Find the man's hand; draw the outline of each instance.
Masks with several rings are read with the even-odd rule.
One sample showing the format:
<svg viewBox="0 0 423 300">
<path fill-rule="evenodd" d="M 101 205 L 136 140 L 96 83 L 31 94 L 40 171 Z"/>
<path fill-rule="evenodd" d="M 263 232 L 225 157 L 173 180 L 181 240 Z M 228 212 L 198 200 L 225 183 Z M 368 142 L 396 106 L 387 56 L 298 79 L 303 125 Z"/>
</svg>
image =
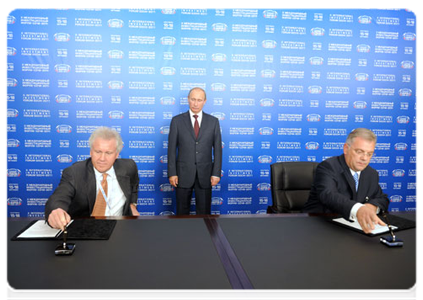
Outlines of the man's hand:
<svg viewBox="0 0 423 300">
<path fill-rule="evenodd" d="M 359 223 L 364 232 L 367 234 L 371 233 L 371 231 L 375 229 L 375 224 L 378 224 L 382 226 L 386 226 L 386 225 L 383 221 L 379 219 L 376 213 L 377 209 L 377 207 L 371 204 L 366 203 L 362 207 L 358 209 L 357 214 L 356 216 Z"/>
<path fill-rule="evenodd" d="M 137 205 L 133 203 L 131 203 L 130 206 L 131 212 L 133 217 L 134 216 L 140 216 L 140 214 L 137 209 Z"/>
<path fill-rule="evenodd" d="M 220 181 L 220 178 L 215 176 L 211 176 L 211 184 L 212 186 L 216 186 Z"/>
<path fill-rule="evenodd" d="M 177 187 L 178 183 L 178 176 L 171 176 L 170 178 L 169 176 L 169 181 L 172 186 Z"/>
<path fill-rule="evenodd" d="M 50 226 L 56 229 L 59 229 L 64 230 L 66 225 L 71 221 L 71 218 L 67 212 L 60 208 L 57 208 L 51 212 L 48 218 L 48 222 Z"/>
</svg>

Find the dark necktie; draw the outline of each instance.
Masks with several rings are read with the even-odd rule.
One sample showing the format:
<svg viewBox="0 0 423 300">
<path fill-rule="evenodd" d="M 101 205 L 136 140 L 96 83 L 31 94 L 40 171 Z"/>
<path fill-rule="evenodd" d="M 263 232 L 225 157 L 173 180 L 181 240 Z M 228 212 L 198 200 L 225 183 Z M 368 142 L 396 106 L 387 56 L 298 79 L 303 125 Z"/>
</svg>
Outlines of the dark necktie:
<svg viewBox="0 0 423 300">
<path fill-rule="evenodd" d="M 106 207 L 107 205 L 104 197 L 100 189 L 99 189 L 94 206 L 91 216 L 105 216 Z M 101 183 L 101 185 L 106 195 L 106 197 L 108 192 L 107 177 L 107 173 L 103 173 L 103 179 Z"/>
<path fill-rule="evenodd" d="M 198 121 L 198 115 L 194 115 L 193 117 L 195 118 L 194 127 L 195 137 L 198 138 L 199 131 L 200 129 Z"/>
</svg>

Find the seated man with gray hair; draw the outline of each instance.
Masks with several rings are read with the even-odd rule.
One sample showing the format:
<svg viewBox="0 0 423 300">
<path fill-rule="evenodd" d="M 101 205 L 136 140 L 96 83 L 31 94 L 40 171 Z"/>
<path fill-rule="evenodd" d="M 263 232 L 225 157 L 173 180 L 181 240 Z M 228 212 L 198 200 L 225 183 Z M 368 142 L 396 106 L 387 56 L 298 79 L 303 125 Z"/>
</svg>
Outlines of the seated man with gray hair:
<svg viewBox="0 0 423 300">
<path fill-rule="evenodd" d="M 138 216 L 137 204 L 139 180 L 137 167 L 133 159 L 117 159 L 123 146 L 123 142 L 119 133 L 107 127 L 98 127 L 91 135 L 89 139 L 90 151 L 90 158 L 76 163 L 63 170 L 61 181 L 58 186 L 48 200 L 45 207 L 45 217 L 51 227 L 63 230 L 72 218 L 78 217 L 101 216 Z"/>
<path fill-rule="evenodd" d="M 320 163 L 317 167 L 315 176 L 308 200 L 303 208 L 303 212 L 310 213 L 337 213 L 347 220 L 357 220 L 364 232 L 369 233 L 375 228 L 375 224 L 386 225 L 377 215 L 380 211 L 387 211 L 389 204 L 389 200 L 386 194 L 383 193 L 379 184 L 379 175 L 377 171 L 369 166 L 372 155 L 373 156 L 377 138 L 375 134 L 370 130 L 365 128 L 357 128 L 349 134 L 343 148 L 343 155 L 332 157 Z"/>
</svg>

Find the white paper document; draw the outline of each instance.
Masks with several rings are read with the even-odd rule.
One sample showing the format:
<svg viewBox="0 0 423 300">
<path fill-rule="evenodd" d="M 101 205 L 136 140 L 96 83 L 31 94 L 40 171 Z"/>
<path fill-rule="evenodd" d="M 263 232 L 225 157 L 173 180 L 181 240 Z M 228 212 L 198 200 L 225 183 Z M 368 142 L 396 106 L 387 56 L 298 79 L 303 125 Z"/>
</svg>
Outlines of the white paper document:
<svg viewBox="0 0 423 300">
<path fill-rule="evenodd" d="M 356 221 L 351 222 L 346 220 L 343 218 L 339 218 L 337 219 L 333 219 L 333 221 L 349 226 L 353 228 L 359 229 L 359 230 L 363 231 L 359 223 Z M 389 232 L 389 230 L 388 226 L 382 226 L 377 224 L 376 223 L 375 228 L 371 233 L 372 234 L 378 234 L 382 233 Z M 391 228 L 394 230 L 398 228 L 399 227 L 393 226 L 391 224 Z"/>
<path fill-rule="evenodd" d="M 63 230 L 51 228 L 48 224 L 46 224 L 45 220 L 38 220 L 31 226 L 18 236 L 17 238 L 54 238 L 58 236 L 62 231 Z M 73 220 L 67 225 L 69 226 L 72 222 Z"/>
</svg>

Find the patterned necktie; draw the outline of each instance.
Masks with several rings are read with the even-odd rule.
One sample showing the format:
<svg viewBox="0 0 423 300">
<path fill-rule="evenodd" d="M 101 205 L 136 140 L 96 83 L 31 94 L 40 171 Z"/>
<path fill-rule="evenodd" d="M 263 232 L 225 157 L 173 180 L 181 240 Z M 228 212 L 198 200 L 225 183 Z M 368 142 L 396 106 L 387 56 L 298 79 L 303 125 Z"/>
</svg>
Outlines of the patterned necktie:
<svg viewBox="0 0 423 300">
<path fill-rule="evenodd" d="M 195 137 L 198 138 L 199 131 L 200 129 L 198 121 L 198 115 L 194 115 L 193 117 L 195 118 L 194 127 Z"/>
<path fill-rule="evenodd" d="M 95 203 L 91 216 L 105 216 L 106 208 L 107 205 L 104 197 L 102 193 L 101 189 L 99 189 L 96 199 Z M 107 197 L 108 190 L 107 177 L 107 173 L 103 173 L 103 179 L 101 183 L 101 185 Z"/>
<path fill-rule="evenodd" d="M 353 179 L 354 177 L 356 192 L 358 189 L 359 180 L 358 173 L 356 172 L 354 172 Z"/>
</svg>

